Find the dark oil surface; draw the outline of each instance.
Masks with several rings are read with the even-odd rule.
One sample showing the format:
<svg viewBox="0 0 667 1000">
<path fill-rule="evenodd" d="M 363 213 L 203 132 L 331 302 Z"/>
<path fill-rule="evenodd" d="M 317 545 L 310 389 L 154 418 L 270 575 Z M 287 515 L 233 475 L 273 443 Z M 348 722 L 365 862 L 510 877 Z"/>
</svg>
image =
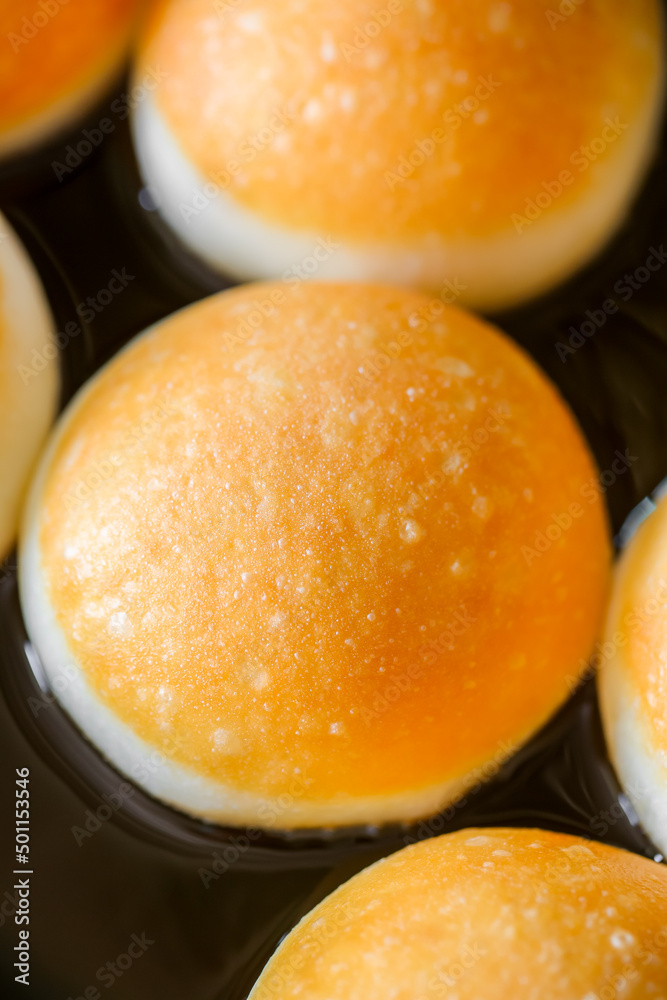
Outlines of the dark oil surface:
<svg viewBox="0 0 667 1000">
<path fill-rule="evenodd" d="M 58 1000 L 83 996 L 87 988 L 119 1000 L 243 1000 L 280 938 L 322 897 L 365 865 L 417 838 L 473 825 L 534 825 L 589 836 L 659 859 L 619 788 L 604 749 L 593 682 L 584 685 L 556 719 L 487 785 L 444 816 L 415 827 L 255 839 L 183 816 L 134 789 L 113 811 L 105 806 L 125 780 L 99 756 L 40 685 L 40 670 L 27 643 L 17 598 L 15 556 L 0 571 L 0 996 Z M 140 186 L 126 122 L 115 121 L 115 131 L 60 182 L 51 166 L 106 115 L 121 85 L 83 123 L 49 150 L 0 169 L 0 205 L 28 247 L 45 282 L 60 331 L 73 320 L 82 330 L 62 351 L 63 404 L 90 375 L 136 333 L 171 312 L 226 285 L 191 258 L 139 200 Z M 617 451 L 631 454 L 630 468 L 609 487 L 607 498 L 615 533 L 632 510 L 667 476 L 667 264 L 625 302 L 614 286 L 644 264 L 652 249 L 667 242 L 666 143 L 624 230 L 589 268 L 551 295 L 520 310 L 493 318 L 534 356 L 560 388 L 577 415 L 602 470 L 610 470 Z M 15 768 L 30 767 L 31 815 L 31 986 L 14 984 L 14 792 Z M 83 323 L 75 307 L 106 287 L 114 269 L 133 276 L 127 288 L 91 322 Z M 573 354 L 563 356 L 556 350 L 610 297 L 622 307 Z M 133 934 L 148 941 L 144 955 L 112 982 L 96 973 L 126 953 Z"/>
</svg>

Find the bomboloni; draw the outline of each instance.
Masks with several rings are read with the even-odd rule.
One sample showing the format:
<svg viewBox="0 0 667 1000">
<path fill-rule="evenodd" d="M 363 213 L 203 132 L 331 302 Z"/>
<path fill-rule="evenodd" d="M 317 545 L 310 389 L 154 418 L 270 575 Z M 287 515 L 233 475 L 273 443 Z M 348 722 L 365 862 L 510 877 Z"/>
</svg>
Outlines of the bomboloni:
<svg viewBox="0 0 667 1000">
<path fill-rule="evenodd" d="M 415 293 L 386 287 L 308 283 L 247 286 L 217 295 L 170 317 L 134 341 L 83 389 L 62 418 L 33 485 L 23 530 L 20 560 L 21 599 L 28 631 L 57 694 L 79 726 L 113 763 L 155 795 L 193 814 L 226 823 L 295 828 L 405 820 L 433 813 L 488 774 L 536 731 L 565 699 L 597 637 L 608 589 L 610 550 L 604 503 L 588 504 L 536 559 L 524 559 L 520 549 L 580 497 L 582 484 L 595 480 L 595 469 L 582 435 L 558 393 L 530 359 L 505 336 L 471 315 Z"/>
<path fill-rule="evenodd" d="M 59 387 L 57 349 L 53 339 L 55 331 L 48 303 L 39 278 L 21 242 L 5 218 L 0 214 L 0 561 L 7 556 L 16 535 L 21 504 L 30 474 L 57 407 Z"/>
<path fill-rule="evenodd" d="M 663 853 L 667 855 L 667 665 L 665 654 L 667 647 L 667 498 L 663 497 L 652 514 L 642 523 L 623 554 L 616 575 L 603 643 L 600 651 L 598 680 L 603 721 L 609 750 L 622 784 L 647 832 Z"/>
<path fill-rule="evenodd" d="M 592 258 L 623 220 L 654 152 L 663 104 L 664 56 L 662 9 L 658 0 L 588 0 L 563 17 L 553 0 L 434 0 L 422 3 L 392 0 L 384 4 L 346 0 L 161 0 L 148 21 L 135 63 L 137 80 L 158 64 L 166 78 L 134 114 L 135 144 L 143 176 L 165 219 L 189 248 L 214 268 L 239 278 L 276 278 L 305 271 L 318 279 L 379 281 L 449 292 L 466 304 L 485 309 L 509 306 L 549 289 Z"/>
<path fill-rule="evenodd" d="M 427 1000 L 436 996 L 461 1000 L 613 1000 L 617 997 L 638 1000 L 664 997 L 667 983 L 667 871 L 655 862 L 615 848 L 567 835 L 531 829 L 467 829 L 407 848 L 367 868 L 328 896 L 285 938 L 259 979 L 248 1000 L 387 1000 Z"/>
<path fill-rule="evenodd" d="M 0 58 L 0 158 L 24 152 L 52 137 L 82 116 L 104 92 L 127 54 L 132 29 L 142 0 L 96 0 L 90 2 L 71 0 L 3 0 L 0 4 L 0 32 L 3 42 Z"/>
</svg>

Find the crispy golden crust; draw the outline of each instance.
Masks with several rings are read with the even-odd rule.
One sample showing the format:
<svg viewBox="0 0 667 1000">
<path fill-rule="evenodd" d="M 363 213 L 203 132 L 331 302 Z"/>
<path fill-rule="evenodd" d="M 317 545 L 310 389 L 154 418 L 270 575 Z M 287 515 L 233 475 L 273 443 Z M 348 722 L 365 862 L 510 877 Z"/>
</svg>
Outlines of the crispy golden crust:
<svg viewBox="0 0 667 1000">
<path fill-rule="evenodd" d="M 262 219 L 298 230 L 336 233 L 350 240 L 414 240 L 435 233 L 452 240 L 512 230 L 511 216 L 526 211 L 526 199 L 545 198 L 543 183 L 553 184 L 565 170 L 573 176 L 557 200 L 559 210 L 584 194 L 625 144 L 634 142 L 633 124 L 655 103 L 662 59 L 662 14 L 657 0 L 587 0 L 565 18 L 551 0 L 435 0 L 382 4 L 300 0 L 165 0 L 157 5 L 139 53 L 139 73 L 157 62 L 168 74 L 155 99 L 184 152 L 206 178 L 214 180 Z M 430 144 L 434 129 L 446 132 Z M 592 156 L 580 152 L 595 143 Z M 615 133 L 607 120 L 621 122 Z M 398 168 L 408 161 L 404 178 Z"/>
<path fill-rule="evenodd" d="M 0 50 L 0 134 L 16 127 L 81 88 L 89 86 L 93 80 L 105 77 L 119 59 L 143 0 L 54 0 L 46 5 L 48 10 L 31 0 L 5 0 L 0 6 L 0 36 L 4 40 Z"/>
<path fill-rule="evenodd" d="M 584 499 L 584 487 L 596 481 L 593 464 L 574 421 L 547 379 L 511 342 L 479 320 L 449 306 L 429 323 L 421 317 L 436 307 L 421 295 L 377 286 L 248 285 L 190 307 L 132 344 L 98 376 L 68 419 L 45 481 L 40 533 L 44 575 L 58 622 L 95 691 L 133 730 L 172 759 L 238 789 L 277 796 L 288 778 L 300 773 L 312 798 L 404 792 L 459 777 L 536 729 L 564 698 L 594 640 L 606 594 L 610 555 L 604 506 Z M 523 550 L 574 502 L 581 512 L 543 555 Z"/>
<path fill-rule="evenodd" d="M 667 871 L 652 861 L 600 844 L 569 836 L 533 830 L 465 830 L 406 849 L 370 867 L 337 890 L 310 913 L 286 939 L 257 982 L 250 1000 L 386 1000 L 425 1000 L 452 996 L 459 1000 L 589 1000 L 620 997 L 630 1000 L 659 1000 L 667 993 Z"/>
</svg>

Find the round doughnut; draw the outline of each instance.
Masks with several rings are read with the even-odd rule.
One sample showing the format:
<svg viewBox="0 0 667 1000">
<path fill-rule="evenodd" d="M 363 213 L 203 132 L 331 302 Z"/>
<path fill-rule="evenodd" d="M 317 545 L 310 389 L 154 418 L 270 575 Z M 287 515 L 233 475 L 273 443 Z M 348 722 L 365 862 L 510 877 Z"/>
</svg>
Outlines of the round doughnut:
<svg viewBox="0 0 667 1000">
<path fill-rule="evenodd" d="M 567 407 L 537 366 L 504 335 L 463 311 L 399 288 L 308 283 L 243 286 L 187 308 L 135 340 L 89 383 L 65 412 L 40 468 L 24 523 L 20 570 L 22 602 L 28 630 L 59 697 L 84 732 L 116 764 L 154 794 L 194 814 L 223 822 L 290 828 L 381 822 L 430 814 L 493 772 L 563 703 L 593 647 L 607 595 L 610 555 L 605 505 L 582 499 L 597 477 L 588 449 Z"/>
<path fill-rule="evenodd" d="M 573 0 L 565 17 L 553 0 L 383 0 L 379 3 L 332 0 L 160 0 L 147 24 L 136 60 L 137 80 L 156 64 L 166 74 L 162 84 L 134 110 L 135 145 L 143 175 L 163 215 L 187 247 L 213 267 L 241 279 L 315 275 L 316 279 L 374 281 L 445 291 L 451 300 L 486 309 L 510 306 L 551 288 L 592 258 L 622 222 L 654 152 L 663 105 L 664 57 L 662 6 L 657 0 Z"/>
<path fill-rule="evenodd" d="M 667 647 L 667 498 L 663 497 L 652 514 L 642 523 L 623 554 L 617 570 L 605 632 L 598 659 L 598 678 L 603 721 L 610 753 L 624 788 L 646 830 L 663 853 L 667 854 L 667 667 L 665 655 Z"/>
<path fill-rule="evenodd" d="M 56 346 L 53 341 L 54 329 L 50 310 L 38 276 L 23 246 L 5 218 L 0 216 L 0 561 L 7 556 L 15 537 L 19 519 L 19 511 L 29 476 L 41 445 L 56 411 L 59 388 Z"/>
<path fill-rule="evenodd" d="M 0 49 L 0 158 L 25 151 L 52 137 L 80 117 L 100 98 L 127 54 L 131 31 L 142 0 L 3 0 L 0 4 L 0 35 L 4 42 Z"/>
<path fill-rule="evenodd" d="M 262 973 L 248 1000 L 386 1000 L 430 1000 L 441 997 L 463 1000 L 639 1000 L 664 998 L 667 987 L 667 871 L 652 861 L 605 845 L 566 835 L 526 829 L 469 829 L 411 846 L 367 868 L 324 899 L 286 937 Z"/>
</svg>

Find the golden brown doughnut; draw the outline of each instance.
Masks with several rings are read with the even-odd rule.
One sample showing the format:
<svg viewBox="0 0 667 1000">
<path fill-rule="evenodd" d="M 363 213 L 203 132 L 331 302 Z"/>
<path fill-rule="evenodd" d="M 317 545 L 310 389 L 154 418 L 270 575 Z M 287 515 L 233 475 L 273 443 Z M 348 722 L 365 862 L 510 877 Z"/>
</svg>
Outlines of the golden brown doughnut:
<svg viewBox="0 0 667 1000">
<path fill-rule="evenodd" d="M 554 0 L 383 0 L 377 3 L 342 0 L 160 0 L 144 32 L 136 61 L 137 79 L 158 64 L 166 75 L 160 87 L 135 109 L 134 130 L 140 165 L 166 219 L 188 246 L 213 266 L 240 278 L 275 278 L 300 271 L 320 279 L 378 281 L 440 290 L 449 281 L 462 302 L 487 309 L 510 305 L 550 288 L 590 259 L 622 222 L 655 148 L 663 102 L 664 48 L 661 4 L 656 0 L 585 0 L 564 18 Z"/>
<path fill-rule="evenodd" d="M 47 300 L 36 272 L 23 246 L 5 218 L 0 214 L 0 561 L 6 557 L 14 540 L 19 520 L 19 511 L 29 476 L 41 445 L 56 411 L 59 386 L 59 380 L 53 322 Z"/>
<path fill-rule="evenodd" d="M 662 1000 L 667 994 L 667 871 L 653 861 L 604 845 L 567 835 L 522 829 L 469 829 L 411 846 L 367 868 L 327 897 L 286 937 L 262 973 L 248 1000 L 419 1000 L 619 1000 Z"/>
<path fill-rule="evenodd" d="M 665 656 L 667 645 L 667 500 L 663 497 L 656 509 L 640 526 L 623 555 L 616 573 L 613 594 L 599 659 L 599 686 L 603 718 L 609 749 L 622 783 L 645 828 L 659 848 L 667 855 L 667 662 Z"/>
<path fill-rule="evenodd" d="M 63 416 L 33 489 L 21 546 L 22 601 L 29 631 L 50 677 L 74 675 L 57 686 L 62 701 L 90 738 L 127 773 L 158 750 L 166 760 L 142 781 L 150 791 L 196 814 L 222 821 L 291 827 L 407 819 L 433 812 L 466 789 L 486 762 L 512 753 L 562 704 L 593 646 L 606 598 L 610 555 L 604 504 L 583 499 L 597 473 L 568 408 L 535 364 L 507 338 L 471 315 L 410 292 L 377 286 L 305 284 L 244 286 L 188 307 L 134 341 L 89 383 Z M 541 554 L 531 548 L 537 533 L 554 539 Z"/>
<path fill-rule="evenodd" d="M 142 0 L 0 0 L 0 35 L 4 43 L 0 47 L 0 157 L 23 151 L 50 137 L 87 111 L 102 94 L 119 68 L 128 48 L 130 33 Z"/>
</svg>

